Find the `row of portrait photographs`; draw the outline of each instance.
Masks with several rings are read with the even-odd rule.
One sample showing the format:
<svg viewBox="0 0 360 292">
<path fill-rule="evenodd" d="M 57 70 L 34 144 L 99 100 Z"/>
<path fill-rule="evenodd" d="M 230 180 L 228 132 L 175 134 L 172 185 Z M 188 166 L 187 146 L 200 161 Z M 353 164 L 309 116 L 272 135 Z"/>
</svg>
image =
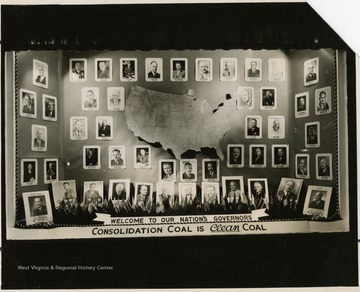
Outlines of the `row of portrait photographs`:
<svg viewBox="0 0 360 292">
<path fill-rule="evenodd" d="M 153 211 L 157 213 L 163 213 L 170 209 L 197 207 L 210 212 L 219 208 L 229 211 L 247 211 L 271 208 L 267 178 L 248 178 L 247 183 L 248 191 L 245 190 L 243 176 L 223 176 L 222 181 L 222 193 L 219 182 L 202 182 L 200 194 L 195 183 L 179 183 L 177 195 L 175 191 L 175 184 L 170 182 L 157 182 L 155 192 L 153 183 L 145 182 L 135 182 L 134 187 L 134 193 L 130 194 L 130 179 L 110 179 L 107 197 L 104 193 L 104 181 L 85 181 L 82 195 L 77 194 L 75 180 L 57 181 L 52 183 L 52 191 L 56 211 L 66 215 L 70 214 L 77 215 L 79 208 L 86 213 L 107 213 L 111 207 L 115 213 L 129 213 L 132 209 L 136 212 L 149 213 Z M 49 191 L 40 191 L 38 192 L 24 192 L 23 196 L 27 226 L 45 222 L 51 222 L 53 217 L 50 201 Z M 318 217 L 327 218 L 331 195 L 332 187 L 310 185 L 308 187 L 302 214 Z M 272 205 L 280 202 L 283 206 L 285 200 L 292 210 L 296 210 L 303 181 L 302 179 L 282 177 Z"/>
<path fill-rule="evenodd" d="M 38 184 L 38 159 L 34 158 L 28 158 L 24 159 L 21 159 L 21 186 L 30 186 Z M 59 174 L 58 165 L 58 158 L 46 158 L 43 165 L 44 173 L 44 183 L 49 184 L 54 181 L 58 180 L 58 172 Z"/>
<path fill-rule="evenodd" d="M 33 118 L 37 118 L 37 97 L 35 92 L 28 90 L 24 89 L 20 89 L 19 93 L 20 95 L 20 103 L 19 112 L 20 116 L 24 117 Z M 57 98 L 49 95 L 43 94 L 42 97 L 42 114 L 43 120 L 53 121 L 57 121 Z"/>
<path fill-rule="evenodd" d="M 81 103 L 83 111 L 98 111 L 100 107 L 100 96 L 98 87 L 83 87 L 81 93 Z M 107 87 L 107 109 L 110 111 L 123 111 L 125 108 L 125 92 L 123 87 Z"/>
<path fill-rule="evenodd" d="M 145 58 L 145 80 L 158 82 L 163 80 L 164 73 L 163 64 L 163 58 Z M 87 81 L 87 59 L 81 58 L 73 58 L 69 60 L 69 77 L 71 82 L 83 82 Z M 170 81 L 188 81 L 188 58 L 170 58 Z M 213 58 L 195 58 L 195 81 L 213 81 Z M 120 58 L 120 81 L 126 82 L 129 81 L 138 81 L 138 77 L 137 58 Z M 238 63 L 236 58 L 220 58 L 220 81 L 238 81 Z M 112 81 L 112 77 L 113 67 L 111 58 L 95 58 L 95 81 Z M 245 58 L 245 64 L 244 73 L 246 81 L 258 81 L 262 80 L 262 60 L 258 58 Z M 268 81 L 285 81 L 285 61 L 281 58 L 268 58 Z"/>
<path fill-rule="evenodd" d="M 327 114 L 332 112 L 332 103 L 331 88 L 330 86 L 321 88 L 315 90 L 314 107 L 316 115 L 320 115 Z M 309 92 L 304 92 L 295 95 L 295 118 L 309 117 Z"/>
</svg>

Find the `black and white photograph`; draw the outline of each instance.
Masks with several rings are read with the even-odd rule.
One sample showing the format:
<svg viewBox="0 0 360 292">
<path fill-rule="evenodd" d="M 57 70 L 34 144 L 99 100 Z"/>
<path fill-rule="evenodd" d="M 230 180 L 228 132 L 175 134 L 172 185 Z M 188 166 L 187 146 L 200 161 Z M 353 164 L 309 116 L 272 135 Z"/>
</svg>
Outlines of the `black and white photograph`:
<svg viewBox="0 0 360 292">
<path fill-rule="evenodd" d="M 47 128 L 46 126 L 38 125 L 33 124 L 31 127 L 31 147 L 32 151 L 38 151 L 43 152 L 47 151 Z"/>
<path fill-rule="evenodd" d="M 332 154 L 330 153 L 319 153 L 317 154 L 316 155 L 316 179 L 321 180 L 332 180 L 333 178 L 332 158 Z"/>
<path fill-rule="evenodd" d="M 130 198 L 131 200 L 130 193 L 130 179 L 110 179 L 109 182 L 109 196 L 108 200 L 112 200 L 114 205 L 114 201 L 128 201 L 130 204 Z M 119 206 L 117 207 L 121 207 L 123 206 Z"/>
<path fill-rule="evenodd" d="M 120 81 L 125 82 L 134 82 L 138 80 L 137 65 L 137 58 L 121 58 L 120 61 Z"/>
<path fill-rule="evenodd" d="M 212 66 L 213 60 L 210 58 L 196 58 L 195 61 L 195 80 L 198 81 L 212 81 L 213 77 L 212 72 L 213 68 Z"/>
<path fill-rule="evenodd" d="M 25 213 L 26 225 L 32 225 L 48 223 L 53 223 L 53 217 L 50 199 L 49 191 L 45 190 L 44 191 L 26 192 L 22 193 L 24 204 Z"/>
<path fill-rule="evenodd" d="M 83 87 L 81 92 L 82 104 L 82 110 L 85 111 L 98 111 L 99 109 L 99 88 L 97 87 Z"/>
<path fill-rule="evenodd" d="M 265 209 L 263 208 L 269 209 L 269 204 L 270 200 L 269 197 L 268 182 L 267 178 L 250 178 L 247 180 L 248 184 L 248 197 L 249 195 L 250 205 L 251 209 Z"/>
<path fill-rule="evenodd" d="M 326 186 L 319 186 L 309 185 L 308 187 L 304 205 L 303 214 L 318 218 L 327 218 L 329 209 L 330 201 L 332 193 L 332 187 Z"/>
<path fill-rule="evenodd" d="M 125 169 L 126 167 L 126 149 L 124 145 L 113 145 L 108 147 L 108 155 L 109 169 Z"/>
<path fill-rule="evenodd" d="M 99 140 L 112 140 L 113 138 L 113 117 L 111 116 L 100 116 L 96 117 L 96 139 Z"/>
<path fill-rule="evenodd" d="M 305 147 L 308 148 L 316 148 L 320 147 L 320 122 L 308 122 L 310 123 L 305 123 Z"/>
<path fill-rule="evenodd" d="M 285 81 L 285 60 L 282 58 L 269 58 L 268 61 L 268 81 Z"/>
<path fill-rule="evenodd" d="M 56 158 L 45 158 L 44 161 L 44 182 L 45 184 L 49 184 L 53 182 L 58 180 L 59 170 L 58 165 L 59 167 L 58 159 Z"/>
<path fill-rule="evenodd" d="M 80 205 L 84 212 L 92 213 L 95 212 L 102 212 L 101 207 L 104 200 L 104 185 L 103 181 L 84 181 L 83 192 L 82 201 Z"/>
<path fill-rule="evenodd" d="M 226 210 L 232 210 L 236 212 L 236 210 L 240 211 L 241 210 L 247 209 L 248 203 L 249 203 L 245 193 L 243 176 L 222 176 L 222 197 L 221 201 Z"/>
<path fill-rule="evenodd" d="M 197 200 L 197 192 L 196 183 L 179 183 L 179 200 L 180 200 L 179 204 L 184 208 L 196 208 Z"/>
<path fill-rule="evenodd" d="M 125 104 L 124 87 L 108 87 L 107 92 L 107 100 L 108 110 L 111 111 L 123 111 L 125 108 Z"/>
<path fill-rule="evenodd" d="M 201 201 L 204 206 L 205 211 L 211 211 L 218 208 L 221 202 L 220 197 L 220 192 L 219 183 L 217 182 L 202 182 L 201 187 Z"/>
<path fill-rule="evenodd" d="M 221 58 L 220 61 L 220 80 L 223 81 L 236 81 L 237 79 L 237 59 L 235 58 Z"/>
<path fill-rule="evenodd" d="M 257 145 L 253 144 L 254 145 L 249 145 L 249 166 L 252 168 L 265 168 L 266 166 L 266 145 L 262 144 Z"/>
<path fill-rule="evenodd" d="M 57 121 L 57 98 L 53 96 L 43 94 L 45 95 L 42 96 L 43 112 L 43 120 L 53 121 Z"/>
<path fill-rule="evenodd" d="M 258 58 L 246 58 L 245 61 L 245 80 L 248 81 L 261 81 L 262 77 L 262 60 Z"/>
<path fill-rule="evenodd" d="M 176 182 L 176 160 L 174 159 L 160 159 L 159 164 L 159 181 Z"/>
<path fill-rule="evenodd" d="M 235 91 L 234 90 L 234 95 L 236 99 L 237 109 L 240 110 L 250 110 L 254 109 L 254 88 L 252 87 L 237 87 Z"/>
<path fill-rule="evenodd" d="M 78 211 L 78 207 L 79 207 L 81 203 L 78 198 L 76 190 L 76 180 L 64 180 L 62 181 L 56 181 L 52 182 L 52 191 L 55 208 L 58 213 L 62 215 L 77 215 Z"/>
<path fill-rule="evenodd" d="M 72 82 L 86 82 L 87 80 L 87 59 L 83 58 L 70 58 L 69 61 L 69 69 L 70 67 L 69 74 L 69 80 Z"/>
<path fill-rule="evenodd" d="M 295 170 L 296 178 L 301 178 L 306 179 L 310 178 L 310 155 L 308 154 L 296 154 L 295 157 Z"/>
<path fill-rule="evenodd" d="M 332 105 L 331 88 L 329 85 L 328 87 L 320 88 L 315 90 L 315 114 L 317 115 L 321 115 L 331 113 L 332 108 L 331 105 Z"/>
<path fill-rule="evenodd" d="M 112 80 L 112 59 L 110 58 L 96 58 L 95 61 L 95 81 L 100 82 L 111 82 Z"/>
<path fill-rule="evenodd" d="M 245 116 L 245 138 L 248 139 L 261 139 L 262 137 L 262 117 L 260 116 Z"/>
<path fill-rule="evenodd" d="M 173 81 L 187 81 L 188 79 L 188 59 L 186 58 L 171 58 L 170 61 L 170 68 L 171 76 L 170 80 Z"/>
<path fill-rule="evenodd" d="M 295 95 L 295 118 L 309 117 L 309 92 L 304 92 Z"/>
<path fill-rule="evenodd" d="M 273 144 L 272 147 L 272 167 L 275 168 L 288 168 L 289 166 L 289 145 L 287 144 Z"/>
<path fill-rule="evenodd" d="M 20 99 L 20 106 L 19 110 L 20 116 L 31 118 L 36 118 L 37 116 L 37 100 L 36 93 L 33 91 L 28 90 L 24 89 L 20 89 L 19 93 Z"/>
<path fill-rule="evenodd" d="M 220 163 L 219 159 L 203 159 L 202 162 L 202 180 L 205 182 L 219 181 L 220 179 Z"/>
<path fill-rule="evenodd" d="M 183 182 L 196 182 L 197 180 L 197 160 L 195 159 L 181 159 L 180 162 L 180 181 Z"/>
<path fill-rule="evenodd" d="M 152 209 L 153 193 L 153 185 L 152 183 L 144 182 L 137 182 L 136 181 L 135 186 L 134 207 L 136 212 L 145 213 L 150 213 Z"/>
<path fill-rule="evenodd" d="M 319 82 L 319 57 L 311 59 L 305 61 L 304 64 L 304 86 L 307 86 L 315 84 Z"/>
<path fill-rule="evenodd" d="M 146 58 L 145 61 L 145 80 L 149 82 L 158 82 L 163 81 L 163 59 L 161 58 Z"/>
<path fill-rule="evenodd" d="M 260 109 L 265 110 L 273 110 L 277 109 L 277 89 L 274 87 L 260 87 Z"/>
<path fill-rule="evenodd" d="M 244 145 L 242 144 L 228 144 L 227 147 L 227 167 L 232 168 L 240 168 L 244 167 Z"/>
<path fill-rule="evenodd" d="M 269 116 L 268 119 L 268 138 L 271 139 L 284 139 L 285 137 L 285 117 L 283 116 Z"/>
<path fill-rule="evenodd" d="M 33 59 L 33 85 L 47 89 L 49 84 L 48 64 L 44 62 L 40 61 L 36 59 Z"/>
<path fill-rule="evenodd" d="M 88 136 L 88 118 L 83 116 L 73 116 L 75 117 L 70 117 L 70 139 L 73 140 L 87 140 Z"/>
<path fill-rule="evenodd" d="M 156 204 L 156 213 L 163 213 L 167 211 L 174 206 L 174 194 L 175 196 L 174 187 L 174 183 L 172 182 L 162 182 L 162 181 L 156 183 L 156 200 L 155 198 Z"/>
<path fill-rule="evenodd" d="M 21 185 L 24 186 L 28 186 L 37 185 L 38 183 L 38 159 L 32 159 L 28 158 L 26 159 L 21 159 Z"/>
<path fill-rule="evenodd" d="M 93 146 L 87 145 L 89 146 L 83 146 L 83 168 L 86 169 L 99 169 L 101 168 L 100 159 L 101 155 L 100 154 L 101 150 L 100 146 Z"/>
<path fill-rule="evenodd" d="M 135 169 L 140 168 L 151 168 L 151 148 L 150 146 L 142 145 L 136 145 L 138 146 L 134 146 L 134 167 Z"/>
<path fill-rule="evenodd" d="M 276 195 L 273 200 L 274 209 L 280 214 L 289 213 L 295 214 L 295 211 L 297 211 L 298 200 L 301 189 L 302 188 L 303 180 L 294 178 L 282 177 L 277 191 Z"/>
</svg>

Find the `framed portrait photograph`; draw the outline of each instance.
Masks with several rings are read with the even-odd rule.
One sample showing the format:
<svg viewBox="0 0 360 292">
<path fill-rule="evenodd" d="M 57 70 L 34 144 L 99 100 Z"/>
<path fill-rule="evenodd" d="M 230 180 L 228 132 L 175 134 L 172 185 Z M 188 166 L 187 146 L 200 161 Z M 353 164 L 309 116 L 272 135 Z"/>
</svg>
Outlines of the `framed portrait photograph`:
<svg viewBox="0 0 360 292">
<path fill-rule="evenodd" d="M 31 141 L 31 147 L 32 151 L 40 151 L 42 152 L 47 151 L 47 128 L 46 126 L 38 125 L 33 124 L 31 127 L 31 132 L 32 136 Z"/>
<path fill-rule="evenodd" d="M 135 210 L 137 211 L 150 213 L 152 208 L 153 194 L 153 185 L 152 183 L 142 182 L 139 182 L 135 183 L 135 191 L 134 202 Z"/>
<path fill-rule="evenodd" d="M 296 178 L 301 178 L 306 179 L 310 178 L 310 155 L 308 154 L 296 154 L 295 157 L 295 172 Z"/>
<path fill-rule="evenodd" d="M 134 168 L 151 168 L 151 148 L 150 146 L 142 145 L 137 145 L 139 146 L 134 146 Z"/>
<path fill-rule="evenodd" d="M 88 137 L 88 119 L 87 117 L 79 116 L 72 116 L 74 117 L 70 117 L 70 139 L 73 140 L 86 140 Z"/>
<path fill-rule="evenodd" d="M 244 145 L 242 144 L 228 144 L 227 147 L 227 167 L 232 168 L 240 168 L 244 167 Z"/>
<path fill-rule="evenodd" d="M 309 185 L 308 187 L 304 205 L 303 214 L 305 215 L 309 215 L 313 217 L 328 218 L 328 213 L 330 202 L 332 191 L 332 187 L 323 186 L 319 186 Z"/>
<path fill-rule="evenodd" d="M 313 122 L 305 123 L 305 147 L 308 148 L 315 148 L 320 147 L 320 122 L 316 121 L 318 122 Z"/>
<path fill-rule="evenodd" d="M 253 144 L 255 145 L 249 145 L 249 166 L 252 168 L 265 168 L 266 166 L 266 145 L 262 144 L 257 145 Z"/>
<path fill-rule="evenodd" d="M 204 182 L 219 181 L 220 179 L 220 163 L 219 159 L 203 159 L 202 162 L 202 179 Z"/>
<path fill-rule="evenodd" d="M 125 169 L 126 167 L 126 149 L 124 145 L 113 145 L 108 147 L 108 155 L 109 169 Z"/>
<path fill-rule="evenodd" d="M 319 153 L 317 154 L 316 155 L 316 179 L 321 180 L 332 180 L 333 176 L 332 163 L 332 154 L 330 153 Z"/>
<path fill-rule="evenodd" d="M 282 202 L 286 200 L 287 204 L 288 204 L 290 209 L 294 211 L 295 210 L 297 209 L 298 200 L 300 192 L 302 187 L 303 181 L 303 179 L 290 178 L 286 177 L 282 177 L 277 191 L 276 198 L 278 201 Z"/>
<path fill-rule="evenodd" d="M 331 113 L 332 108 L 331 105 L 332 105 L 331 88 L 329 85 L 328 87 L 320 88 L 315 90 L 315 114 L 317 115 L 321 115 Z"/>
<path fill-rule="evenodd" d="M 234 90 L 234 94 L 236 101 L 237 109 L 240 110 L 250 110 L 254 109 L 254 88 L 252 87 L 237 87 L 235 91 Z"/>
<path fill-rule="evenodd" d="M 146 58 L 145 61 L 145 80 L 149 82 L 158 82 L 163 81 L 163 59 L 161 58 Z"/>
<path fill-rule="evenodd" d="M 21 186 L 26 186 L 37 185 L 38 183 L 38 159 L 21 159 Z"/>
<path fill-rule="evenodd" d="M 98 111 L 99 109 L 99 88 L 97 87 L 83 87 L 81 92 L 82 94 L 82 110 L 85 111 Z"/>
<path fill-rule="evenodd" d="M 246 58 L 245 61 L 245 80 L 248 81 L 261 81 L 262 79 L 262 60 L 259 58 Z"/>
<path fill-rule="evenodd" d="M 308 117 L 309 115 L 309 92 L 304 92 L 295 95 L 295 118 Z"/>
<path fill-rule="evenodd" d="M 236 81 L 237 79 L 237 59 L 235 58 L 221 58 L 220 61 L 220 80 L 223 81 Z"/>
<path fill-rule="evenodd" d="M 261 139 L 262 137 L 262 117 L 260 116 L 245 116 L 245 138 L 248 139 Z"/>
<path fill-rule="evenodd" d="M 108 82 L 112 81 L 112 59 L 110 58 L 96 58 L 95 61 L 95 81 L 100 82 Z"/>
<path fill-rule="evenodd" d="M 268 81 L 285 81 L 285 60 L 282 58 L 269 58 L 268 61 Z"/>
<path fill-rule="evenodd" d="M 43 120 L 53 121 L 57 121 L 57 99 L 56 97 L 43 94 L 42 98 L 43 110 Z"/>
<path fill-rule="evenodd" d="M 196 207 L 197 195 L 196 183 L 179 183 L 179 204 L 183 207 Z"/>
<path fill-rule="evenodd" d="M 269 116 L 268 119 L 268 138 L 271 139 L 284 139 L 285 137 L 285 117 L 283 116 Z"/>
<path fill-rule="evenodd" d="M 44 62 L 40 61 L 36 59 L 33 59 L 33 85 L 44 88 L 48 88 L 49 81 L 48 68 L 48 64 Z"/>
<path fill-rule="evenodd" d="M 181 159 L 180 162 L 180 181 L 183 182 L 196 182 L 197 180 L 197 160 L 195 159 Z"/>
<path fill-rule="evenodd" d="M 319 57 L 311 59 L 305 61 L 304 64 L 304 86 L 307 86 L 318 83 L 319 81 Z"/>
<path fill-rule="evenodd" d="M 58 180 L 58 172 L 59 174 L 58 165 L 58 159 L 56 158 L 48 158 L 44 159 L 44 182 L 45 184 L 49 184 L 53 182 Z"/>
<path fill-rule="evenodd" d="M 205 208 L 205 210 L 211 210 L 211 206 L 212 207 L 214 207 L 218 206 L 221 202 L 220 197 L 219 182 L 202 182 L 201 187 L 201 198 L 202 204 L 206 205 L 204 206 L 209 206 L 210 208 Z"/>
<path fill-rule="evenodd" d="M 26 225 L 35 225 L 41 223 L 53 223 L 53 217 L 50 199 L 49 191 L 45 191 L 27 192 L 22 193 L 24 203 L 25 215 Z"/>
<path fill-rule="evenodd" d="M 174 159 L 160 159 L 159 164 L 159 180 L 162 181 L 175 182 L 176 180 L 176 160 Z"/>
<path fill-rule="evenodd" d="M 104 199 L 104 190 L 103 181 L 84 181 L 83 194 L 83 198 L 81 204 L 82 207 L 84 211 L 89 211 L 90 214 L 92 212 L 91 208 L 96 210 L 97 205 L 102 203 Z M 89 209 L 90 206 L 90 211 Z"/>
<path fill-rule="evenodd" d="M 20 103 L 19 112 L 20 116 L 31 118 L 36 118 L 37 116 L 37 101 L 36 94 L 35 92 L 24 89 L 20 89 L 19 93 L 20 97 Z"/>
<path fill-rule="evenodd" d="M 227 210 L 232 209 L 231 206 L 233 204 L 237 204 L 242 203 L 247 205 L 248 203 L 247 199 L 245 195 L 244 183 L 243 176 L 222 176 L 222 198 L 225 204 Z"/>
<path fill-rule="evenodd" d="M 116 201 L 126 200 L 130 202 L 131 197 L 130 196 L 130 179 L 110 179 L 109 182 L 109 200 Z"/>
<path fill-rule="evenodd" d="M 171 207 L 173 207 L 174 203 L 174 183 L 172 182 L 157 182 L 156 185 L 156 196 L 155 200 L 156 204 L 156 213 L 162 213 L 166 211 Z"/>
<path fill-rule="evenodd" d="M 83 146 L 83 168 L 86 169 L 100 169 L 101 167 L 100 159 L 101 155 L 100 156 L 101 150 L 100 146 Z"/>
<path fill-rule="evenodd" d="M 263 110 L 273 110 L 277 109 L 277 89 L 274 87 L 260 87 L 260 109 Z"/>
<path fill-rule="evenodd" d="M 170 80 L 173 81 L 187 81 L 188 79 L 188 59 L 186 58 L 171 58 L 170 61 L 170 68 L 171 76 Z"/>
<path fill-rule="evenodd" d="M 64 180 L 62 181 L 56 181 L 52 182 L 52 189 L 53 197 L 55 205 L 55 209 L 62 214 L 69 214 L 76 215 L 79 204 L 78 198 L 76 190 L 76 180 Z"/>
<path fill-rule="evenodd" d="M 113 117 L 111 116 L 100 116 L 96 117 L 96 139 L 99 140 L 112 140 L 113 138 Z"/>
<path fill-rule="evenodd" d="M 125 104 L 124 87 L 108 87 L 107 92 L 107 100 L 108 110 L 111 111 L 121 111 L 125 109 Z"/>
<path fill-rule="evenodd" d="M 269 198 L 268 183 L 267 178 L 249 178 L 248 181 L 248 192 L 251 205 L 254 209 L 264 209 L 264 208 L 268 209 L 270 200 Z"/>
<path fill-rule="evenodd" d="M 276 144 L 272 145 L 272 167 L 275 168 L 288 168 L 289 166 L 289 145 L 287 144 Z"/>
<path fill-rule="evenodd" d="M 87 59 L 83 58 L 70 58 L 69 61 L 69 78 L 70 82 L 86 82 L 87 80 Z"/>
<path fill-rule="evenodd" d="M 210 58 L 196 58 L 195 61 L 195 80 L 198 81 L 212 81 L 212 69 L 213 71 L 212 64 L 212 59 Z"/>
<path fill-rule="evenodd" d="M 120 80 L 124 82 L 134 82 L 138 80 L 137 65 L 137 58 L 121 58 L 120 61 Z"/>
</svg>

